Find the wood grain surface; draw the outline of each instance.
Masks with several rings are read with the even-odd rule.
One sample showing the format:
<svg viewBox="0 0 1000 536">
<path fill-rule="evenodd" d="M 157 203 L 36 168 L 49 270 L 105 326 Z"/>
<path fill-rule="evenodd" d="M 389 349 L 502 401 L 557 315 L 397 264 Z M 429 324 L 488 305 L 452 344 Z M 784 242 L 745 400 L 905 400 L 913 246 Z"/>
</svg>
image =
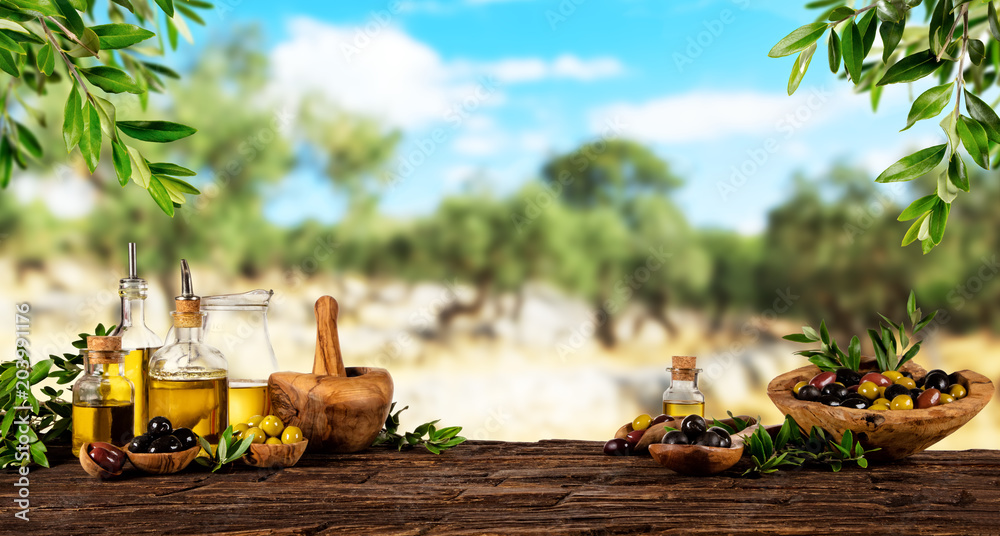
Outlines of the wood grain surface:
<svg viewBox="0 0 1000 536">
<path fill-rule="evenodd" d="M 930 451 L 866 470 L 851 466 L 836 474 L 825 470 L 786 471 L 756 479 L 735 477 L 747 460 L 719 476 L 686 477 L 660 467 L 649 457 L 622 458 L 603 456 L 600 442 L 560 441 L 531 443 L 469 442 L 439 456 L 416 450 L 404 452 L 379 448 L 352 455 L 306 454 L 294 468 L 264 471 L 237 463 L 232 470 L 212 474 L 190 470 L 174 475 L 140 477 L 130 469 L 119 481 L 101 482 L 87 475 L 69 454 L 50 470 L 32 470 L 29 523 L 14 519 L 10 499 L 0 503 L 0 532 L 7 534 L 389 534 L 746 534 L 754 532 L 776 534 L 1000 534 L 1000 451 Z M 11 483 L 17 478 L 8 470 L 3 477 Z"/>
</svg>

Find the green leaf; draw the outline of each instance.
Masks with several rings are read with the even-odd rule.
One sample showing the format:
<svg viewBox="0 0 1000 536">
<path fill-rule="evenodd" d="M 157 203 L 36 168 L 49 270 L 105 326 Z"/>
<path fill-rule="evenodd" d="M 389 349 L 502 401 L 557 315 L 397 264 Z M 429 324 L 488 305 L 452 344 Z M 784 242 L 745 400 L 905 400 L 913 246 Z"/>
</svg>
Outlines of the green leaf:
<svg viewBox="0 0 1000 536">
<path fill-rule="evenodd" d="M 133 171 L 132 176 L 132 180 L 145 189 L 149 188 L 150 182 L 152 175 L 146 161 L 137 149 L 130 146 L 126 146 L 129 153 L 131 165 Z"/>
<path fill-rule="evenodd" d="M 965 89 L 966 108 L 971 117 L 981 124 L 986 131 L 988 139 L 1000 144 L 1000 118 L 991 107 L 977 96 Z"/>
<path fill-rule="evenodd" d="M 861 19 L 858 23 L 859 32 L 862 36 L 863 51 L 862 60 L 868 55 L 873 45 L 877 31 L 878 20 L 875 18 L 876 12 L 870 9 Z"/>
<path fill-rule="evenodd" d="M 77 9 L 67 0 L 54 0 L 56 6 L 65 21 L 64 26 L 77 37 L 81 37 L 85 31 L 86 27 Z"/>
<path fill-rule="evenodd" d="M 841 38 L 844 62 L 845 67 L 855 85 L 860 81 L 863 60 L 865 56 L 863 48 L 862 36 L 856 23 L 852 20 L 849 25 L 845 25 Z"/>
<path fill-rule="evenodd" d="M 970 192 L 970 184 L 966 166 L 964 161 L 958 153 L 954 153 L 951 157 L 947 172 L 949 181 L 957 188 L 966 192 Z"/>
<path fill-rule="evenodd" d="M 139 86 L 133 78 L 123 71 L 115 67 L 101 66 L 79 69 L 82 74 L 92 83 L 96 86 L 109 93 L 119 93 L 126 92 L 135 94 L 142 93 L 143 89 Z"/>
<path fill-rule="evenodd" d="M 155 175 L 166 188 L 172 188 L 178 192 L 181 193 L 196 195 L 200 194 L 200 190 L 183 180 L 176 178 L 163 175 Z M 181 201 L 177 201 L 183 204 L 183 197 L 181 197 Z"/>
<path fill-rule="evenodd" d="M 804 50 L 817 41 L 829 27 L 829 24 L 824 22 L 815 22 L 798 28 L 782 39 L 769 51 L 769 57 L 775 58 L 787 56 Z"/>
<path fill-rule="evenodd" d="M 81 99 L 74 85 L 71 89 L 65 105 L 63 129 L 63 135 L 68 153 L 79 143 L 83 130 L 83 114 L 81 110 Z"/>
<path fill-rule="evenodd" d="M 54 55 L 52 47 L 50 43 L 45 43 L 39 50 L 36 55 L 36 66 L 42 73 L 48 76 L 52 74 L 54 70 Z"/>
<path fill-rule="evenodd" d="M 984 43 L 978 39 L 970 39 L 968 42 L 968 51 L 969 57 L 973 64 L 977 65 L 981 65 L 986 56 L 986 52 Z"/>
<path fill-rule="evenodd" d="M 822 342 L 826 345 L 830 345 L 830 338 L 829 334 L 828 329 L 825 323 L 825 320 L 821 320 L 820 331 L 820 337 Z"/>
<path fill-rule="evenodd" d="M 61 14 L 51 0 L 7 0 L 3 3 L 15 6 L 18 10 L 34 17 L 41 16 L 61 16 Z"/>
<path fill-rule="evenodd" d="M 916 324 L 912 317 L 916 314 L 916 302 L 915 291 L 911 290 L 908 296 L 906 306 L 907 314 L 910 319 L 912 323 Z"/>
<path fill-rule="evenodd" d="M 839 71 L 842 56 L 840 39 L 838 35 L 835 31 L 831 31 L 828 41 L 828 59 L 831 72 L 836 73 Z"/>
<path fill-rule="evenodd" d="M 16 127 L 18 138 L 18 142 L 20 147 L 33 157 L 37 159 L 43 157 L 43 150 L 41 145 L 35 136 L 27 126 L 15 121 L 11 121 Z"/>
<path fill-rule="evenodd" d="M 132 174 L 132 170 L 129 153 L 127 147 L 119 140 L 112 140 L 112 154 L 113 162 L 117 177 L 121 186 L 126 186 Z"/>
<path fill-rule="evenodd" d="M 6 50 L 0 49 L 0 69 L 16 78 L 20 78 L 20 71 L 16 57 Z"/>
<path fill-rule="evenodd" d="M 5 136 L 0 143 L 0 187 L 5 188 L 9 185 L 12 176 L 13 162 L 13 154 L 8 140 Z"/>
<path fill-rule="evenodd" d="M 779 451 L 786 445 L 791 435 L 789 422 L 786 420 L 782 425 L 775 439 L 774 448 Z"/>
<path fill-rule="evenodd" d="M 863 458 L 858 458 L 857 463 L 860 467 L 864 468 L 868 468 L 868 463 L 867 459 Z"/>
<path fill-rule="evenodd" d="M 82 135 L 79 142 L 80 150 L 86 162 L 91 173 L 95 172 L 100 156 L 102 136 L 99 113 L 90 101 L 84 103 Z"/>
<path fill-rule="evenodd" d="M 148 190 L 151 196 L 159 207 L 169 216 L 173 217 L 174 213 L 174 207 L 168 193 L 161 182 L 156 176 L 152 176 L 149 182 L 149 186 Z"/>
<path fill-rule="evenodd" d="M 3 49 L 15 54 L 25 54 L 26 52 L 24 48 L 16 41 L 3 32 L 0 32 L 0 49 Z"/>
<path fill-rule="evenodd" d="M 811 343 L 815 341 L 803 334 L 790 334 L 782 337 L 783 339 L 798 343 Z"/>
<path fill-rule="evenodd" d="M 976 164 L 985 169 L 989 170 L 989 150 L 987 134 L 983 126 L 973 119 L 960 115 L 957 127 L 959 136 L 964 146 Z"/>
<path fill-rule="evenodd" d="M 99 38 L 101 50 L 118 49 L 125 48 L 150 38 L 154 36 L 154 33 L 144 28 L 135 25 L 122 23 L 93 26 L 91 28 Z"/>
<path fill-rule="evenodd" d="M 927 212 L 932 209 L 938 198 L 936 194 L 932 194 L 920 198 L 914 201 L 901 213 L 897 219 L 899 221 L 905 221 L 913 219 Z"/>
<path fill-rule="evenodd" d="M 998 19 L 997 12 L 992 1 L 988 2 L 988 16 L 990 32 L 995 40 L 1000 41 L 1000 19 Z"/>
<path fill-rule="evenodd" d="M 919 333 L 923 329 L 935 318 L 938 311 L 936 310 L 931 313 L 927 315 L 917 323 L 913 330 L 914 334 Z"/>
<path fill-rule="evenodd" d="M 194 171 L 172 163 L 149 163 L 148 165 L 151 172 L 160 175 L 167 175 L 176 177 L 183 176 L 193 176 L 197 175 Z"/>
<path fill-rule="evenodd" d="M 828 17 L 829 21 L 837 22 L 845 20 L 855 15 L 856 11 L 850 7 L 844 6 L 838 6 L 831 11 Z"/>
<path fill-rule="evenodd" d="M 934 72 L 942 63 L 938 61 L 933 53 L 929 50 L 925 50 L 913 54 L 902 59 L 888 68 L 886 72 L 876 85 L 883 86 L 889 84 L 911 82 L 918 80 Z"/>
<path fill-rule="evenodd" d="M 133 138 L 144 141 L 163 143 L 178 140 L 196 133 L 196 129 L 188 126 L 176 123 L 164 121 L 119 121 L 117 124 L 119 129 L 125 134 Z"/>
<path fill-rule="evenodd" d="M 885 22 L 899 22 L 903 17 L 903 10 L 896 6 L 895 4 L 888 0 L 879 0 L 876 8 L 879 19 Z"/>
<path fill-rule="evenodd" d="M 942 202 L 937 204 L 931 212 L 930 219 L 930 223 L 929 227 L 931 240 L 936 244 L 940 243 L 943 237 L 947 223 L 948 218 L 950 211 L 950 204 Z"/>
<path fill-rule="evenodd" d="M 802 329 L 803 334 L 812 339 L 812 341 L 816 341 L 820 340 L 820 336 L 814 329 L 809 326 L 803 326 Z"/>
<path fill-rule="evenodd" d="M 31 368 L 31 372 L 29 375 L 28 381 L 29 385 L 34 385 L 46 378 L 53 363 L 52 359 L 47 359 L 35 363 Z"/>
<path fill-rule="evenodd" d="M 814 43 L 801 52 L 793 66 L 789 79 L 787 87 L 787 92 L 789 96 L 793 94 L 799 85 L 808 69 L 812 57 L 817 47 L 816 43 Z"/>
<path fill-rule="evenodd" d="M 879 175 L 875 182 L 884 183 L 907 181 L 915 179 L 933 170 L 941 161 L 947 151 L 947 143 L 935 146 L 929 147 L 907 156 L 893 164 Z"/>
<path fill-rule="evenodd" d="M 78 44 L 68 51 L 67 54 L 74 57 L 85 57 L 94 56 L 96 52 L 100 52 L 100 40 L 94 31 L 87 27 L 79 38 L 83 45 Z"/>
<path fill-rule="evenodd" d="M 155 73 L 170 77 L 170 78 L 179 79 L 181 78 L 179 74 L 175 71 L 165 66 L 148 62 L 142 62 L 142 65 Z"/>
<path fill-rule="evenodd" d="M 887 355 L 887 351 L 879 334 L 873 329 L 869 328 L 867 331 L 872 342 L 876 356 L 876 360 L 880 370 L 889 370 Z"/>
<path fill-rule="evenodd" d="M 888 63 L 889 58 L 895 50 L 902 37 L 905 27 L 905 17 L 898 22 L 885 22 L 880 26 L 879 31 L 881 37 L 883 48 L 882 57 L 884 63 Z"/>
<path fill-rule="evenodd" d="M 910 128 L 918 121 L 931 118 L 940 114 L 951 99 L 954 81 L 946 84 L 930 88 L 923 93 L 913 102 L 907 118 L 907 125 L 900 131 L 904 131 Z"/>
<path fill-rule="evenodd" d="M 228 457 L 228 461 L 225 463 L 230 463 L 242 457 L 249 448 L 253 441 L 253 437 L 248 437 L 243 439 L 239 442 L 235 451 Z"/>
<path fill-rule="evenodd" d="M 897 366 L 897 370 L 901 366 L 915 357 L 919 351 L 922 341 L 919 341 L 906 352 L 899 362 Z"/>
<path fill-rule="evenodd" d="M 860 365 L 861 357 L 860 339 L 855 335 L 850 341 L 848 350 L 849 362 L 848 366 L 853 370 L 857 371 Z"/>
<path fill-rule="evenodd" d="M 174 17 L 174 6 L 172 0 L 155 0 L 156 4 L 160 6 L 164 13 L 166 13 L 168 17 Z"/>
</svg>

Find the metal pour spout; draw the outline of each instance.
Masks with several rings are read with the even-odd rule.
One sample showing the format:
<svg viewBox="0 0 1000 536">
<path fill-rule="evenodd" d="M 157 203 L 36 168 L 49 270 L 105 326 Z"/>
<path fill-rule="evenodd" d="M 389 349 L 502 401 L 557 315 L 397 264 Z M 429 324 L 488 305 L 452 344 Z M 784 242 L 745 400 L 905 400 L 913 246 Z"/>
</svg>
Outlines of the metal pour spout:
<svg viewBox="0 0 1000 536">
<path fill-rule="evenodd" d="M 190 299 L 197 298 L 193 292 L 193 287 L 192 278 L 189 266 L 186 259 L 181 259 L 181 295 L 178 299 Z"/>
<path fill-rule="evenodd" d="M 136 243 L 130 242 L 128 245 L 129 271 L 129 279 L 138 279 L 137 270 L 137 264 Z"/>
</svg>

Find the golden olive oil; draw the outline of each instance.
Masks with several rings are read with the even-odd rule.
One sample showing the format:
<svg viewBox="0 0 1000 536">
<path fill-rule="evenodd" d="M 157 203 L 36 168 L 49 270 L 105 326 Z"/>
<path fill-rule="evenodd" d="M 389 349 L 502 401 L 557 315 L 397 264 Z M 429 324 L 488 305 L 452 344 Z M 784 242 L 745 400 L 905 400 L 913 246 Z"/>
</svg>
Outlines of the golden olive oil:
<svg viewBox="0 0 1000 536">
<path fill-rule="evenodd" d="M 270 402 L 266 383 L 240 380 L 230 381 L 229 390 L 229 423 L 247 423 L 251 417 L 257 415 L 268 415 L 270 411 Z"/>
<path fill-rule="evenodd" d="M 163 416 L 170 420 L 174 428 L 188 428 L 214 445 L 219 442 L 220 434 L 228 425 L 228 387 L 225 371 L 213 371 L 207 373 L 175 375 L 162 378 L 150 377 L 148 381 L 148 413 L 150 417 Z"/>
<path fill-rule="evenodd" d="M 124 376 L 133 384 L 135 405 L 134 428 L 135 435 L 140 435 L 146 432 L 146 427 L 150 417 L 147 411 L 147 382 L 149 358 L 159 348 L 141 348 L 130 351 L 124 360 Z"/>
<path fill-rule="evenodd" d="M 663 414 L 681 417 L 694 414 L 704 417 L 704 402 L 692 401 L 663 401 Z"/>
<path fill-rule="evenodd" d="M 106 442 L 121 447 L 127 445 L 133 437 L 134 405 L 127 403 L 115 405 L 101 405 L 97 406 L 81 405 L 74 405 L 72 409 L 72 447 L 74 455 L 78 456 L 81 446 L 86 443 L 95 442 Z"/>
</svg>

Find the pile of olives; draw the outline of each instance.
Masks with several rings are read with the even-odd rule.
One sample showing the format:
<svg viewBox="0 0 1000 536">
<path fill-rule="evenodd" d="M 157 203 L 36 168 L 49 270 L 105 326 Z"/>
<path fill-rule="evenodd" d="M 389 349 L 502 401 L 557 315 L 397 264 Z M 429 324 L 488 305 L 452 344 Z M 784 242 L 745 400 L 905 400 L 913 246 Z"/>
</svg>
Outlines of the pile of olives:
<svg viewBox="0 0 1000 536">
<path fill-rule="evenodd" d="M 241 440 L 248 437 L 252 437 L 252 443 L 274 445 L 297 443 L 303 440 L 301 429 L 294 426 L 287 426 L 277 417 L 273 415 L 255 415 L 245 423 L 238 423 L 233 426 L 234 437 Z"/>
<path fill-rule="evenodd" d="M 881 411 L 890 410 L 922 409 L 953 402 L 967 395 L 966 388 L 960 384 L 957 373 L 948 374 L 939 369 L 932 370 L 921 379 L 914 379 L 911 373 L 895 371 L 860 373 L 847 368 L 841 368 L 834 372 L 821 372 L 808 381 L 800 381 L 792 389 L 794 396 L 801 400 L 818 402 L 828 406 Z"/>
<path fill-rule="evenodd" d="M 198 445 L 198 438 L 190 429 L 186 428 L 173 429 L 171 422 L 166 417 L 158 416 L 150 420 L 147 427 L 147 433 L 134 438 L 128 448 L 131 453 L 171 453 L 186 450 Z"/>
<path fill-rule="evenodd" d="M 648 428 L 652 426 L 666 421 L 670 418 L 668 415 L 662 414 L 654 418 L 647 414 L 643 414 L 635 418 L 632 422 L 632 431 L 628 433 L 624 439 L 618 438 L 612 439 L 607 442 L 604 447 L 604 453 L 608 455 L 621 456 L 628 456 L 635 448 Z"/>
<path fill-rule="evenodd" d="M 730 448 L 732 444 L 730 434 L 725 429 L 716 426 L 708 428 L 705 419 L 699 415 L 688 415 L 681 421 L 681 429 L 668 432 L 661 441 L 664 444 L 687 445 L 697 445 L 715 447 Z"/>
</svg>

